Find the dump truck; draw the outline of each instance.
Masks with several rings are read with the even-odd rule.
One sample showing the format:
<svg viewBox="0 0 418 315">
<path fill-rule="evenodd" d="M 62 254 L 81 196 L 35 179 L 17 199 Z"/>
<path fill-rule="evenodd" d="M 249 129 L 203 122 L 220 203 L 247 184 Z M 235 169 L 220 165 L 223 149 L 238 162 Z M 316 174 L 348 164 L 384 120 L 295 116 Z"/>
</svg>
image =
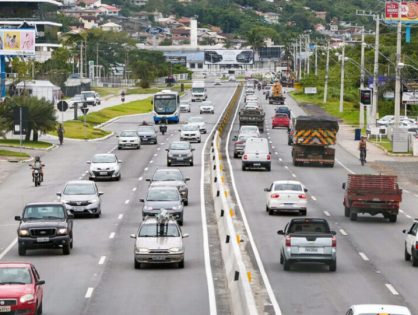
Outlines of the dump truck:
<svg viewBox="0 0 418 315">
<path fill-rule="evenodd" d="M 397 183 L 397 176 L 388 175 L 348 174 L 348 180 L 342 186 L 345 191 L 343 204 L 345 209 L 345 216 L 350 218 L 352 221 L 356 221 L 358 213 L 367 213 L 373 215 L 381 214 L 391 222 L 396 222 L 399 209 L 399 205 L 402 200 L 402 189 L 400 189 Z"/>
<path fill-rule="evenodd" d="M 283 88 L 281 84 L 277 81 L 271 86 L 271 88 L 268 95 L 269 104 L 284 104 L 285 98 L 283 94 Z"/>
<path fill-rule="evenodd" d="M 258 126 L 260 132 L 264 132 L 265 113 L 261 108 L 255 105 L 249 104 L 240 109 L 239 114 L 239 119 L 240 127 L 246 125 Z"/>
<path fill-rule="evenodd" d="M 339 128 L 338 121 L 334 118 L 326 116 L 299 116 L 294 119 L 293 128 L 292 126 L 293 133 L 292 134 L 293 138 L 291 142 L 293 143 L 292 154 L 293 164 L 296 166 L 300 166 L 306 164 L 317 164 L 325 166 L 333 167 L 335 160 L 335 150 L 332 146 L 336 144 L 336 136 Z"/>
</svg>

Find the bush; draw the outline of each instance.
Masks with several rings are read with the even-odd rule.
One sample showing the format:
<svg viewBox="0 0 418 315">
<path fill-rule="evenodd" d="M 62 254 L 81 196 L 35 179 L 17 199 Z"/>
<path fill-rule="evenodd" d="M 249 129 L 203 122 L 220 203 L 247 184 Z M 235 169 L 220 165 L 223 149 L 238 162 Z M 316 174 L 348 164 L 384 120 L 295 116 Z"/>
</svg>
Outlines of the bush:
<svg viewBox="0 0 418 315">
<path fill-rule="evenodd" d="M 150 85 L 149 81 L 145 80 L 141 80 L 140 83 L 139 82 L 140 87 L 145 89 L 150 87 Z"/>
</svg>

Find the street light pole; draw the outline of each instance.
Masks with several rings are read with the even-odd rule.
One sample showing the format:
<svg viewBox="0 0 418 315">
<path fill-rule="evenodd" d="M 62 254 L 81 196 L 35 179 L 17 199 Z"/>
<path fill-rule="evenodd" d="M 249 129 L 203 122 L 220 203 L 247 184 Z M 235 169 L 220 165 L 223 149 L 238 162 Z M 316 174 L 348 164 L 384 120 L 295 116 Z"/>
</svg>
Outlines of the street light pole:
<svg viewBox="0 0 418 315">
<path fill-rule="evenodd" d="M 364 53 L 365 55 L 365 42 L 364 25 L 362 29 L 361 46 L 361 71 L 360 84 L 360 88 L 363 89 L 364 87 L 365 71 L 364 67 L 365 59 Z"/>
<path fill-rule="evenodd" d="M 318 70 L 317 67 L 318 63 L 318 59 L 317 50 L 318 50 L 317 48 L 317 44 L 315 44 L 315 76 L 319 75 L 318 74 Z"/>
<path fill-rule="evenodd" d="M 344 99 L 344 80 L 345 54 L 345 38 L 343 41 L 341 60 L 341 81 L 340 92 L 340 96 L 339 111 L 343 113 L 344 107 L 343 103 Z"/>
<path fill-rule="evenodd" d="M 299 61 L 298 70 L 299 68 L 298 73 L 298 80 L 300 81 L 302 77 L 302 41 L 300 36 L 299 38 Z"/>
<path fill-rule="evenodd" d="M 307 69 L 307 74 L 309 77 L 310 71 L 310 49 L 309 45 L 310 39 L 309 33 L 306 37 L 306 47 L 305 51 L 306 49 L 307 66 L 306 65 Z"/>
<path fill-rule="evenodd" d="M 401 94 L 400 96 L 401 88 L 400 76 L 401 74 L 401 67 L 399 66 L 401 62 L 401 38 L 402 34 L 401 15 L 401 8 L 402 2 L 398 2 L 398 13 L 397 36 L 396 59 L 396 70 L 395 93 L 395 97 L 394 120 L 394 128 L 398 128 L 399 126 L 400 114 L 400 100 Z"/>
<path fill-rule="evenodd" d="M 379 15 L 375 15 L 376 22 L 375 39 L 375 48 L 374 61 L 373 82 L 373 89 L 372 108 L 372 112 L 371 116 L 372 124 L 375 125 L 377 117 L 378 97 L 378 82 L 379 60 L 379 47 L 380 25 L 380 19 Z"/>
<path fill-rule="evenodd" d="M 327 101 L 328 82 L 329 74 L 329 50 L 330 52 L 329 42 L 327 42 L 327 48 L 326 59 L 325 76 L 324 94 L 323 104 L 324 103 L 328 102 Z"/>
</svg>

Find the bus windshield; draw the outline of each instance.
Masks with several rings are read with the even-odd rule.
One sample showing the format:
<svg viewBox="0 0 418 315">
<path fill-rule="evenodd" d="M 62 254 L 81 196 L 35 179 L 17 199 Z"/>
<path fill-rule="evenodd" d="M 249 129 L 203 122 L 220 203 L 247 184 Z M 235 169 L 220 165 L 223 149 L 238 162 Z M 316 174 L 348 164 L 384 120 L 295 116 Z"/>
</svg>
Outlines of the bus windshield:
<svg viewBox="0 0 418 315">
<path fill-rule="evenodd" d="M 177 107 L 177 100 L 175 95 L 156 95 L 154 98 L 154 111 L 159 114 L 172 114 L 176 111 Z"/>
<path fill-rule="evenodd" d="M 193 89 L 192 87 L 192 93 L 204 93 L 205 89 L 203 88 L 198 87 L 194 87 Z"/>
</svg>

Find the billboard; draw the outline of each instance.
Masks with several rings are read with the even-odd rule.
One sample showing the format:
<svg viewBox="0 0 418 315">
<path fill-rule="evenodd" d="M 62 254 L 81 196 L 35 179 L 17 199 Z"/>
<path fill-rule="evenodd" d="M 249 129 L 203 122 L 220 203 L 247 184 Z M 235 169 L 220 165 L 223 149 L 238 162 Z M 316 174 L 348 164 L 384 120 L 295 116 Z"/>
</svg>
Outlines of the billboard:
<svg viewBox="0 0 418 315">
<path fill-rule="evenodd" d="M 401 7 L 401 21 L 411 23 L 418 23 L 418 3 L 414 2 L 402 2 Z M 399 18 L 398 19 L 399 2 L 386 2 L 385 11 L 385 21 L 396 20 L 396 22 Z"/>
<path fill-rule="evenodd" d="M 0 29 L 0 55 L 15 56 L 17 55 L 22 56 L 35 56 L 35 29 Z"/>
<path fill-rule="evenodd" d="M 204 50 L 204 61 L 206 65 L 212 65 L 216 64 L 221 65 L 237 65 L 254 64 L 254 51 L 249 49 L 241 50 L 217 50 Z"/>
<path fill-rule="evenodd" d="M 268 59 L 279 60 L 281 56 L 281 47 L 263 47 L 258 50 L 260 58 L 260 60 Z"/>
<path fill-rule="evenodd" d="M 179 64 L 185 66 L 187 65 L 187 57 L 185 56 L 165 56 L 167 62 L 171 63 L 172 64 Z"/>
</svg>

